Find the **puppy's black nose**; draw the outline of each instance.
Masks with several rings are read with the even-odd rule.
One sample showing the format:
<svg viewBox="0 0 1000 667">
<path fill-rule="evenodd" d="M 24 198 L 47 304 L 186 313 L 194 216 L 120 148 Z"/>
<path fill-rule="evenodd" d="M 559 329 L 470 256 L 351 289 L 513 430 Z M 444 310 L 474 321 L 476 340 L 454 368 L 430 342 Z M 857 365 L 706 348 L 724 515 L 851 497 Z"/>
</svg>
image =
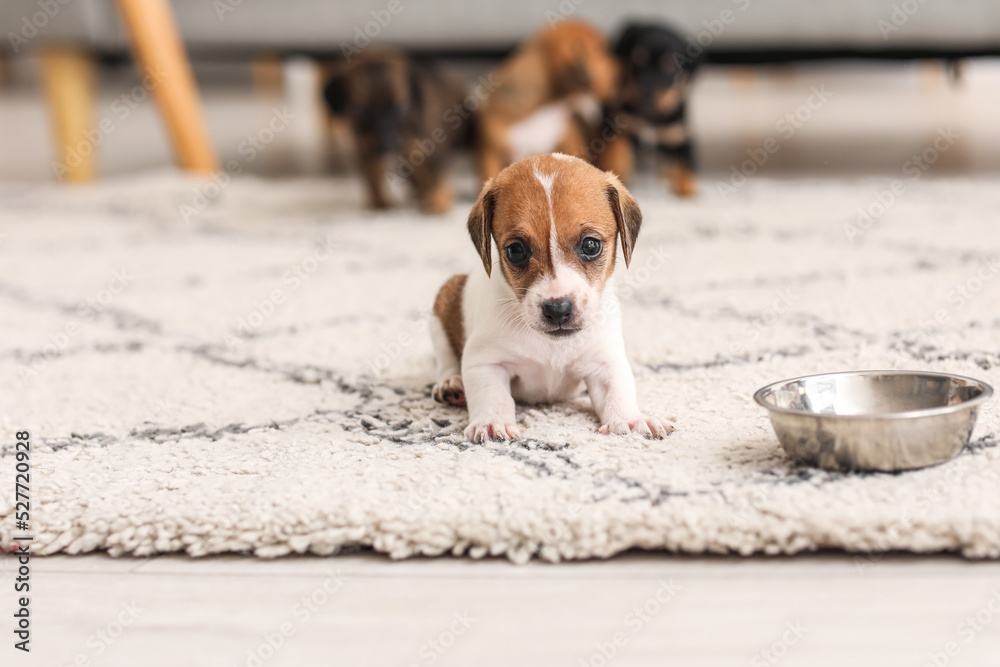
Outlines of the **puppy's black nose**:
<svg viewBox="0 0 1000 667">
<path fill-rule="evenodd" d="M 572 315 L 573 305 L 571 300 L 567 299 L 553 299 L 543 302 L 542 307 L 543 314 L 546 320 L 552 324 L 557 325 L 562 325 L 569 321 Z"/>
</svg>

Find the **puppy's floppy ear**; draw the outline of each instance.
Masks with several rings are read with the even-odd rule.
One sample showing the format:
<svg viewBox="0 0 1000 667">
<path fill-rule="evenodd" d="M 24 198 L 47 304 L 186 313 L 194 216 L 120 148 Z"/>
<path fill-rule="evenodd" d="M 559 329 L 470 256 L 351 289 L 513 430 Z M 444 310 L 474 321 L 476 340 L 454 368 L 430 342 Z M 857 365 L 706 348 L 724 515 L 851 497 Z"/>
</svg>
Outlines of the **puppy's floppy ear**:
<svg viewBox="0 0 1000 667">
<path fill-rule="evenodd" d="M 339 74 L 331 77 L 324 88 L 323 96 L 328 108 L 333 115 L 345 115 L 349 104 L 349 94 L 347 80 L 345 74 Z"/>
<path fill-rule="evenodd" d="M 493 239 L 492 232 L 493 216 L 496 198 L 494 191 L 490 189 L 491 181 L 487 181 L 478 200 L 470 212 L 467 223 L 469 234 L 483 262 L 487 275 L 491 276 L 492 266 L 492 245 Z"/>
<path fill-rule="evenodd" d="M 635 200 L 615 175 L 609 172 L 608 177 L 607 195 L 616 223 L 626 267 L 629 266 L 636 239 L 638 235 L 642 220 L 641 210 Z"/>
</svg>

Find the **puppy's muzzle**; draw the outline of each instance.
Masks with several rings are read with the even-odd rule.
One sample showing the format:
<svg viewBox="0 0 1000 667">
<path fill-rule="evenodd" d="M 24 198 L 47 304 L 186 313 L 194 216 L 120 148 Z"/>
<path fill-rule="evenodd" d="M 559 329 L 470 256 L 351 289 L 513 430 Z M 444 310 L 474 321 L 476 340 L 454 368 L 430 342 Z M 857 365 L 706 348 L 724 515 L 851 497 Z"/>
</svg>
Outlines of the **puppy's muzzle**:
<svg viewBox="0 0 1000 667">
<path fill-rule="evenodd" d="M 551 299 L 543 302 L 542 307 L 542 312 L 544 317 L 547 322 L 555 326 L 560 326 L 569 322 L 572 317 L 573 309 L 573 302 L 569 299 Z"/>
</svg>

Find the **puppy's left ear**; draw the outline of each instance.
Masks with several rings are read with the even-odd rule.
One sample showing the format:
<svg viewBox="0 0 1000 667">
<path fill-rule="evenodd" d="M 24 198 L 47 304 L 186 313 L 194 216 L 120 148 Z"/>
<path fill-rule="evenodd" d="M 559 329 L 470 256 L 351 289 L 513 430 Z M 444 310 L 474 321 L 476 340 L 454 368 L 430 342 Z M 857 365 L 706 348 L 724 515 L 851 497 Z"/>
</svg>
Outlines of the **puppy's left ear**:
<svg viewBox="0 0 1000 667">
<path fill-rule="evenodd" d="M 491 181 L 487 181 L 478 200 L 470 212 L 467 223 L 469 234 L 482 260 L 487 275 L 491 276 L 492 266 L 492 245 L 493 241 L 492 232 L 493 215 L 495 206 L 495 193 L 490 189 Z"/>
<path fill-rule="evenodd" d="M 642 214 L 635 200 L 614 174 L 608 172 L 608 178 L 607 195 L 616 223 L 626 267 L 630 264 L 633 249 L 638 235 L 642 220 Z"/>
</svg>

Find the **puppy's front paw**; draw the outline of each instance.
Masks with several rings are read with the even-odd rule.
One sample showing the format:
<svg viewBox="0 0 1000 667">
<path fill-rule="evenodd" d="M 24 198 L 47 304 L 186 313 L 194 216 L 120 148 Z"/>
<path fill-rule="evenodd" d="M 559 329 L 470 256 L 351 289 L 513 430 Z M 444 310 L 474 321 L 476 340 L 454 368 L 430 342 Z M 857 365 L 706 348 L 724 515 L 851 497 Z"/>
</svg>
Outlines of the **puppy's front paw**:
<svg viewBox="0 0 1000 667">
<path fill-rule="evenodd" d="M 504 441 L 514 439 L 520 436 L 521 432 L 520 427 L 515 424 L 506 424 L 499 422 L 482 422 L 480 423 L 472 423 L 464 430 L 464 435 L 467 440 L 477 443 L 482 443 L 488 440 L 497 440 Z"/>
<path fill-rule="evenodd" d="M 697 193 L 697 179 L 694 174 L 690 169 L 680 165 L 672 165 L 666 169 L 666 177 L 674 194 L 680 197 L 691 197 Z"/>
<path fill-rule="evenodd" d="M 638 434 L 650 439 L 663 439 L 676 429 L 668 421 L 654 417 L 642 417 L 632 421 L 610 421 L 600 426 L 599 433 L 606 434 L 626 435 L 630 433 Z"/>
<path fill-rule="evenodd" d="M 453 194 L 447 182 L 442 179 L 436 187 L 422 198 L 420 205 L 423 212 L 431 214 L 441 214 L 446 213 L 451 209 L 454 202 Z"/>
<path fill-rule="evenodd" d="M 466 400 L 463 382 L 460 375 L 454 375 L 437 383 L 433 389 L 433 397 L 437 402 L 444 403 L 457 407 L 466 407 Z"/>
</svg>

